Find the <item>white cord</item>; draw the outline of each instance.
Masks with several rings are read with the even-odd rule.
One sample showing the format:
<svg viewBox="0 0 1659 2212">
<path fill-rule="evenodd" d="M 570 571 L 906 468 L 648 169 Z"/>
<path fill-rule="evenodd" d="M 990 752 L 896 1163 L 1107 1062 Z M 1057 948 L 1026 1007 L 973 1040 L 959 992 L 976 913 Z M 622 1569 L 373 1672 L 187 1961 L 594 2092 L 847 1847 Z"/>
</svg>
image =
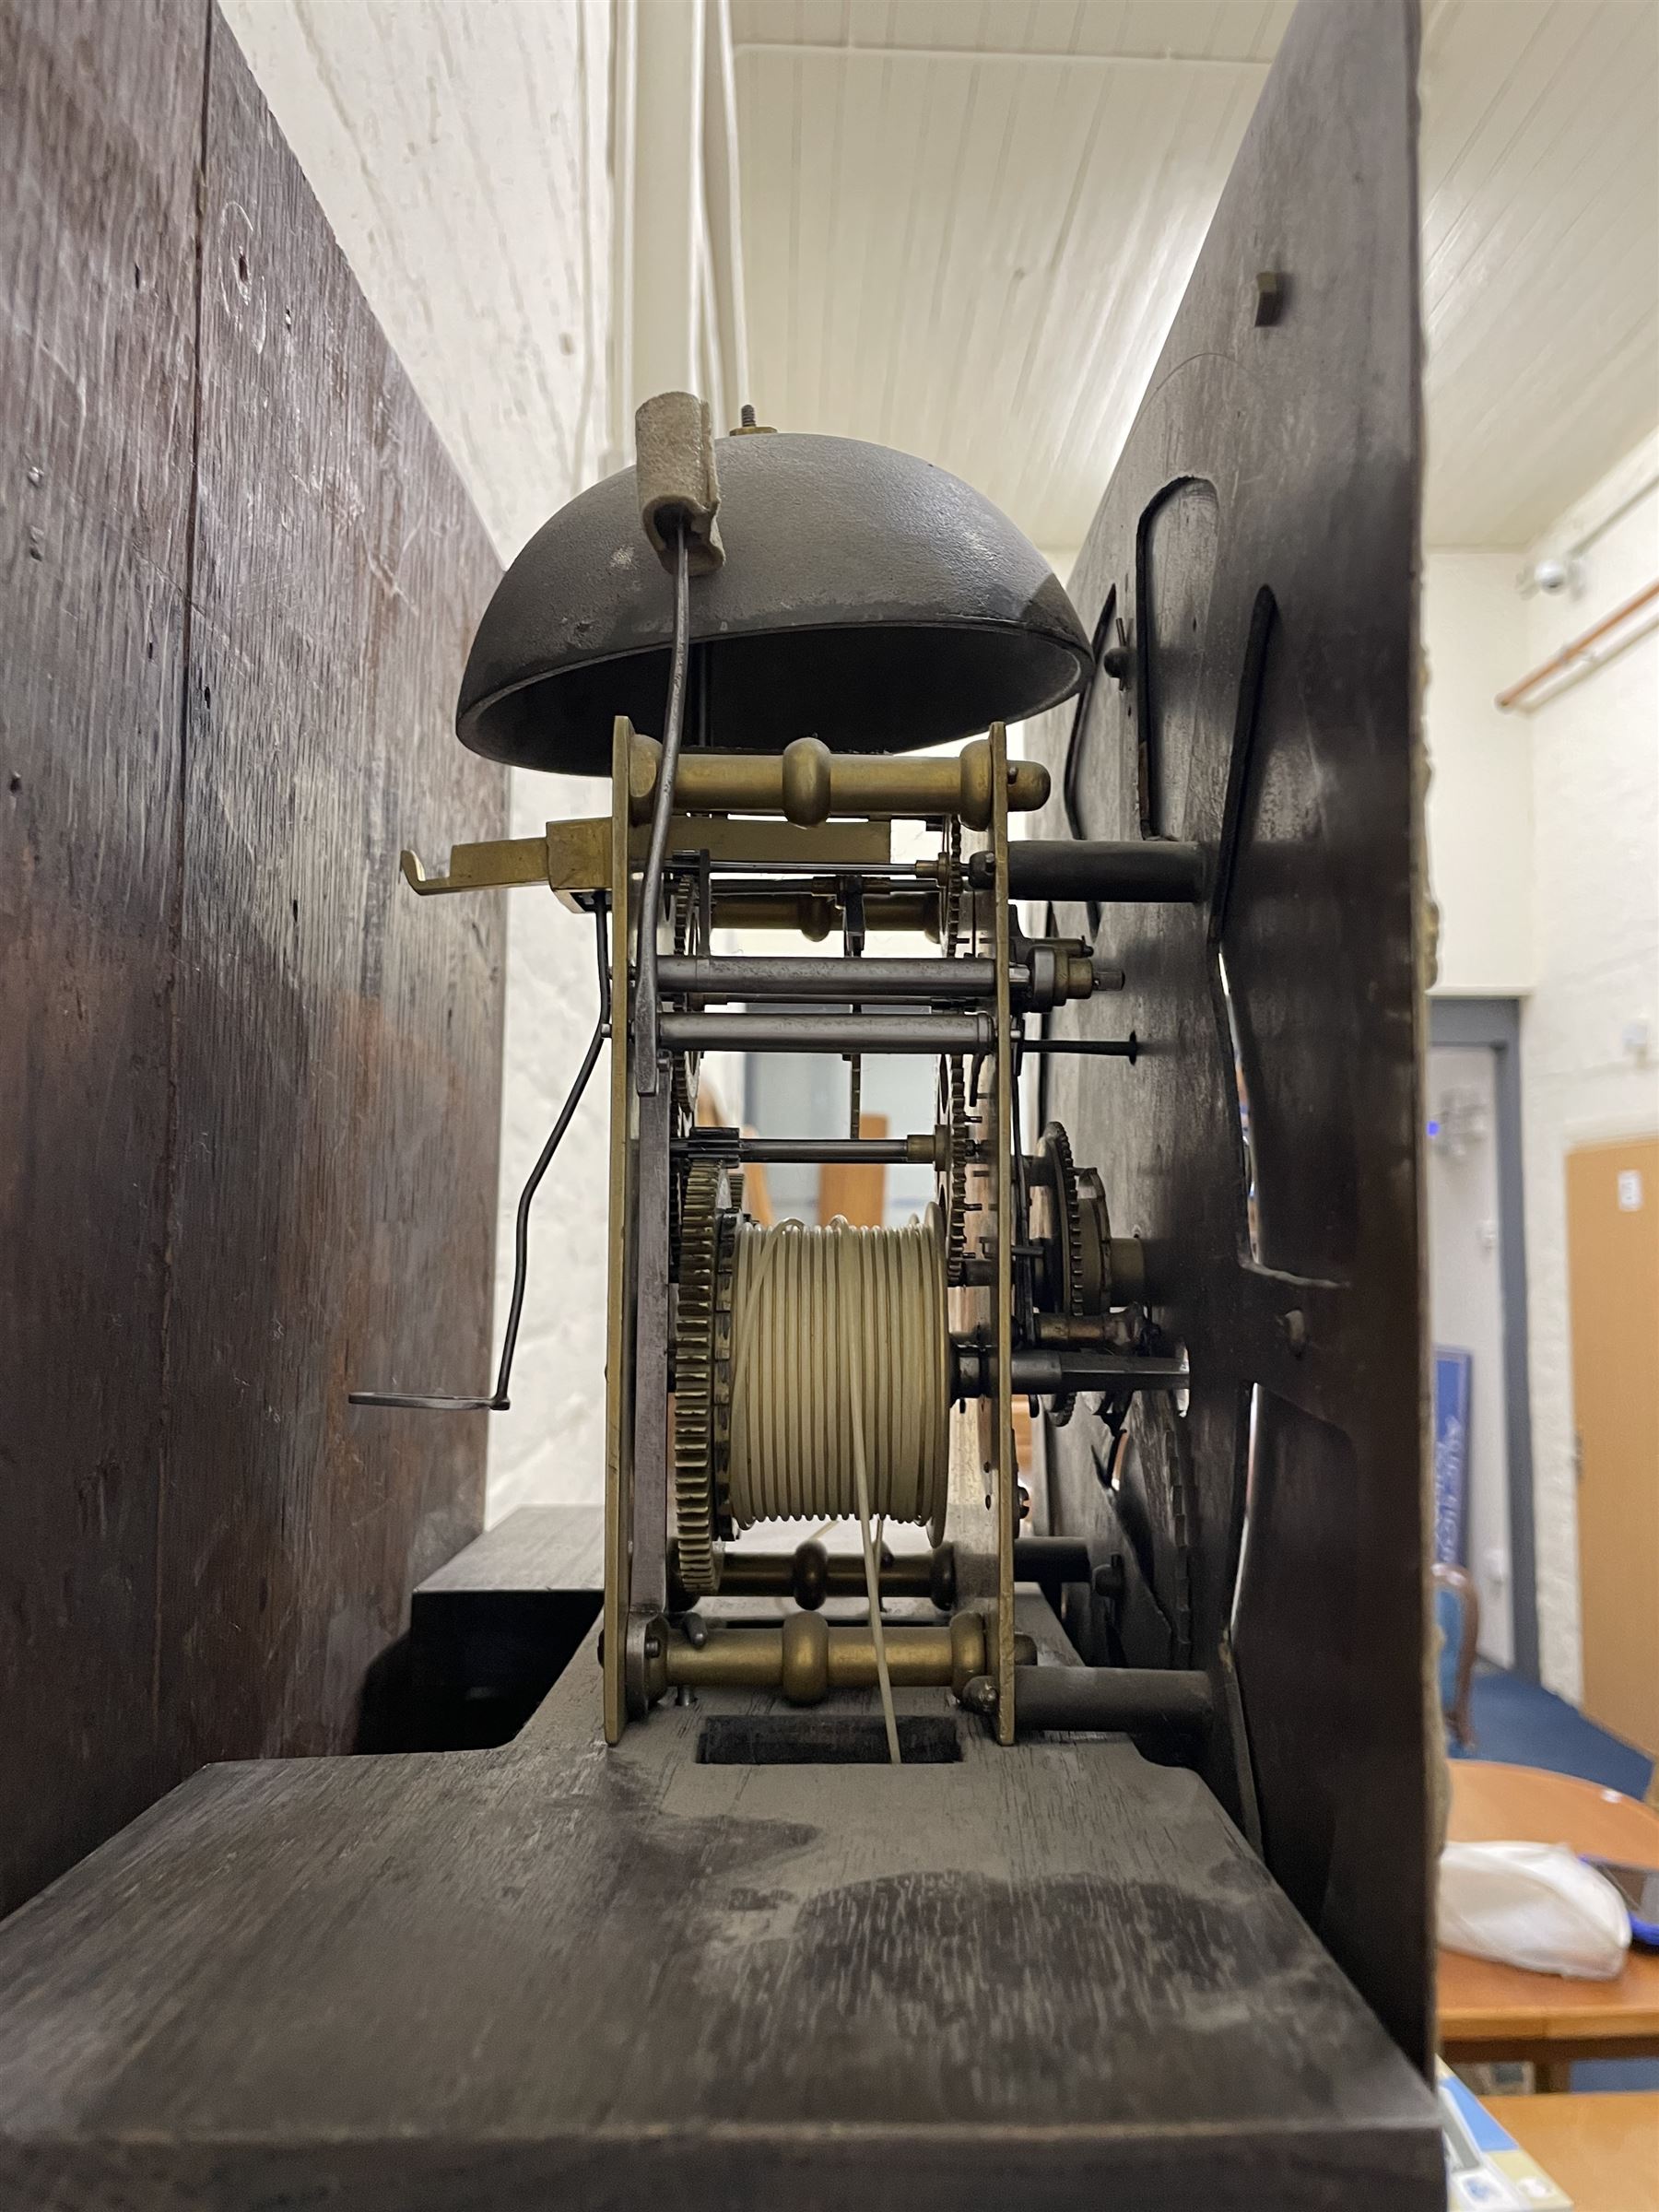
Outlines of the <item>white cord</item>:
<svg viewBox="0 0 1659 2212">
<path fill-rule="evenodd" d="M 900 1765 L 901 1759 L 889 1672 L 885 1647 L 885 1628 L 881 1613 L 878 1560 L 872 1535 L 868 1477 L 863 1431 L 863 1410 L 856 1362 L 849 1371 L 853 1405 L 853 1448 L 858 1502 L 858 1517 L 864 1557 L 866 1591 L 879 1693 L 890 1764 Z"/>
<path fill-rule="evenodd" d="M 736 1526 L 771 1518 L 858 1519 L 879 1692 L 890 1760 L 901 1763 L 881 1607 L 876 1528 L 888 1519 L 943 1526 L 948 1476 L 949 1386 L 943 1234 L 935 1207 L 899 1230 L 856 1228 L 840 1219 L 818 1229 L 792 1220 L 769 1229 L 740 1222 L 735 1252 L 735 1313 L 728 1501 Z"/>
<path fill-rule="evenodd" d="M 840 1220 L 819 1229 L 791 1220 L 769 1229 L 740 1221 L 735 1239 L 728 1504 L 735 1526 L 773 1519 L 852 1519 L 858 1511 L 855 1434 L 865 1448 L 870 1517 L 942 1527 L 948 1483 L 949 1375 L 943 1243 L 936 1208 L 923 1220 L 892 1230 L 853 1227 Z"/>
</svg>

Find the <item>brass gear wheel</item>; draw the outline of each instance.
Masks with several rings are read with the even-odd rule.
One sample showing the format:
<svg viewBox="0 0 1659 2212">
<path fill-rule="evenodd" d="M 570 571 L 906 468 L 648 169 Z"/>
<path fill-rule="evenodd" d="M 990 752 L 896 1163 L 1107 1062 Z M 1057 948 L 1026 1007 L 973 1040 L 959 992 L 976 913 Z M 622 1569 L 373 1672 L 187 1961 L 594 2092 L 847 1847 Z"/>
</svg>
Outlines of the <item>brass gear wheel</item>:
<svg viewBox="0 0 1659 2212">
<path fill-rule="evenodd" d="M 947 1283 L 951 1288 L 961 1286 L 966 1254 L 967 1177 L 970 1146 L 964 1067 L 960 1057 L 941 1058 L 939 1077 L 939 1114 L 947 1135 L 947 1159 L 938 1176 L 938 1195 L 944 1210 Z"/>
<path fill-rule="evenodd" d="M 963 877 L 961 852 L 961 831 L 959 817 L 948 817 L 940 861 L 940 944 L 947 957 L 954 957 L 959 945 Z"/>
<path fill-rule="evenodd" d="M 1053 1239 L 1062 1268 L 1057 1303 L 1060 1312 L 1075 1316 L 1086 1312 L 1084 1227 L 1078 1180 L 1066 1132 L 1059 1123 L 1048 1123 L 1040 1136 L 1035 1156 L 1045 1171 L 1052 1199 Z M 1076 1410 L 1076 1393 L 1057 1393 L 1050 1402 L 1049 1416 L 1055 1427 L 1065 1427 Z"/>
<path fill-rule="evenodd" d="M 1085 1312 L 1085 1265 L 1084 1230 L 1079 1183 L 1066 1132 L 1059 1123 L 1046 1124 L 1038 1142 L 1036 1158 L 1044 1165 L 1053 1199 L 1054 1237 L 1062 1265 L 1059 1311 L 1073 1316 Z"/>
<path fill-rule="evenodd" d="M 671 1111 L 672 1136 L 682 1143 L 696 1131 L 700 1057 L 695 1052 L 676 1052 L 670 1055 Z M 671 910 L 673 947 L 677 955 L 683 955 L 695 946 L 701 950 L 695 883 L 682 877 L 675 887 Z M 681 1230 L 685 1188 L 684 1154 L 679 1154 L 670 1176 L 670 1236 L 673 1248 L 677 1250 Z"/>
<path fill-rule="evenodd" d="M 715 1467 L 723 1424 L 724 1394 L 729 1388 L 730 1345 L 730 1235 L 724 1238 L 728 1265 L 722 1269 L 723 1225 L 729 1224 L 736 1212 L 731 1168 L 717 1159 L 693 1158 L 688 1172 L 681 1213 L 675 1371 L 674 1497 L 680 1580 L 690 1593 L 711 1594 L 719 1583 L 719 1516 Z"/>
</svg>

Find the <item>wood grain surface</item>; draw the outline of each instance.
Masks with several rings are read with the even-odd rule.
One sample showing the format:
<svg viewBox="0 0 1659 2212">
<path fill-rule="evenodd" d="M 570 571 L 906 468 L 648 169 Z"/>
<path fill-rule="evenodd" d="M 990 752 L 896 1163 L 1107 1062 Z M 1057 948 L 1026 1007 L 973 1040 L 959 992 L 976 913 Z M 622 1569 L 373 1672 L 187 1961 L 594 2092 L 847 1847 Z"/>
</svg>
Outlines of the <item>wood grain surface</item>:
<svg viewBox="0 0 1659 2212">
<path fill-rule="evenodd" d="M 657 1712 L 608 1753 L 599 1738 L 600 1672 L 590 1639 L 522 1739 L 500 1752 L 228 1766 L 204 1771 L 0 1931 L 0 2204 L 145 2212 L 150 2207 L 348 2204 L 358 2212 L 546 2207 L 903 2206 L 1134 2205 L 1139 2212 L 1241 2212 L 1242 2206 L 1421 2212 L 1444 2204 L 1438 2126 L 1430 2095 L 1194 1774 L 1147 1764 L 1121 1738 L 998 1748 L 940 1692 L 899 1692 L 900 1708 L 960 1728 L 960 1763 L 909 1767 L 741 1767 L 696 1761 L 702 1719 L 771 1702 L 721 1692 Z"/>
<path fill-rule="evenodd" d="M 216 21 L 207 119 L 198 519 L 184 841 L 183 938 L 194 953 L 180 976 L 178 1242 L 221 1270 L 220 1294 L 176 1300 L 174 1418 L 187 1424 L 194 1481 L 169 1493 L 163 1547 L 167 1724 L 186 1759 L 348 1747 L 364 1669 L 405 1626 L 410 1587 L 467 1540 L 481 1522 L 486 1420 L 349 1408 L 350 1387 L 474 1388 L 489 1371 L 505 915 L 500 899 L 418 901 L 398 879 L 398 850 L 504 833 L 503 779 L 458 746 L 449 722 L 457 672 L 499 569 L 477 520 L 228 32 Z"/>
<path fill-rule="evenodd" d="M 171 1059 L 180 854 L 179 791 L 194 347 L 195 152 L 200 139 L 206 16 L 199 6 L 40 7 L 9 0 L 0 14 L 0 1911 L 119 1826 L 171 1780 L 152 1703 L 158 1616 L 157 1513 L 163 1447 L 165 1339 L 170 1293 L 166 1206 L 174 1133 Z"/>
<path fill-rule="evenodd" d="M 1659 2092 L 1604 2092 L 1562 2096 L 1512 2096 L 1483 2099 L 1488 2110 L 1571 2199 L 1574 2212 L 1659 2212 Z"/>
<path fill-rule="evenodd" d="M 1659 1954 L 1632 1948 L 1619 1976 L 1607 1983 L 1532 1972 L 1442 1948 L 1439 1955 L 1438 2015 L 1441 2051 L 1451 2059 L 1522 2058 L 1554 2066 L 1579 2058 L 1659 2055 Z M 1575 1852 L 1659 1868 L 1659 1814 L 1634 1800 L 1577 1778 L 1496 1762 L 1453 1761 L 1448 1837 L 1453 1841 L 1518 1841 L 1565 1844 Z"/>
<path fill-rule="evenodd" d="M 448 719 L 469 632 L 498 572 L 484 534 L 218 17 L 202 0 L 1 2 L 0 521 L 7 581 L 0 613 L 8 688 L 0 716 L 0 1117 L 10 1140 L 1 1182 L 0 1719 L 0 1908 L 28 1894 L 205 1758 L 350 1746 L 364 1669 L 402 1628 L 410 1584 L 478 1525 L 483 1430 L 347 1411 L 350 1382 L 472 1382 L 486 1372 L 496 1173 L 502 918 L 490 905 L 423 908 L 397 893 L 398 845 L 500 832 L 502 778 L 454 744 Z"/>
<path fill-rule="evenodd" d="M 1417 182 L 1418 13 L 1414 0 L 1350 7 L 1309 3 L 1289 22 L 1112 479 L 1069 581 L 1101 661 L 1086 699 L 1040 725 L 1053 783 L 1041 835 L 1195 841 L 1215 869 L 1207 906 L 1116 903 L 1100 916 L 1099 951 L 1124 968 L 1126 986 L 1046 1017 L 1054 1039 L 1138 1038 L 1137 1060 L 1046 1057 L 1038 1114 L 1065 1124 L 1077 1161 L 1100 1169 L 1112 1219 L 1143 1243 L 1151 1318 L 1191 1363 L 1189 1404 L 1148 1392 L 1135 1401 L 1121 1456 L 1089 1406 L 1048 1441 L 1052 1527 L 1124 1559 L 1129 1590 L 1113 1623 L 1095 1598 L 1075 1618 L 1083 1655 L 1212 1667 L 1230 1637 L 1267 1865 L 1404 2048 L 1427 2068 L 1433 2046 L 1430 1757 L 1425 1680 L 1426 1453 L 1419 1253 L 1424 852 L 1417 582 L 1421 454 Z M 1237 1733 L 1211 1731 L 1208 1778 L 1223 1793 L 1241 1754 Z M 1062 932 L 1094 934 L 1085 905 L 1059 909 Z M 1102 658 L 1117 643 L 1129 649 L 1121 682 Z"/>
</svg>

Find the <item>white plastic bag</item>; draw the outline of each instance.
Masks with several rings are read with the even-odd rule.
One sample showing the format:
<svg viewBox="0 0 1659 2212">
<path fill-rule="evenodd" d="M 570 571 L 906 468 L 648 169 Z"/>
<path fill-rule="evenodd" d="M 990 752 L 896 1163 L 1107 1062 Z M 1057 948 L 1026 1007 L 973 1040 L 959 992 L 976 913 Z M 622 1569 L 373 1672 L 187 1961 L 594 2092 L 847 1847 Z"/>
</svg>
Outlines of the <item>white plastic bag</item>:
<svg viewBox="0 0 1659 2212">
<path fill-rule="evenodd" d="M 1439 1893 L 1439 1939 L 1446 1947 L 1531 1971 L 1596 1981 L 1614 1979 L 1621 1971 L 1630 1941 L 1630 1919 L 1624 1902 L 1611 1883 L 1564 1846 L 1519 1841 L 1449 1843 L 1441 1853 Z"/>
</svg>

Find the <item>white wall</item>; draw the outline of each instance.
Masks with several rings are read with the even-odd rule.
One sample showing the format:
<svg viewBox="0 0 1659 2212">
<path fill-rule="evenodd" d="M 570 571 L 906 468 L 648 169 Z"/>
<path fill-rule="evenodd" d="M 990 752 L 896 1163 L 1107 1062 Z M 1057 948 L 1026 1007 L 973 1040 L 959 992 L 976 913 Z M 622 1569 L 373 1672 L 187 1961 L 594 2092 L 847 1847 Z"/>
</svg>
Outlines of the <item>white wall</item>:
<svg viewBox="0 0 1659 2212">
<path fill-rule="evenodd" d="M 1426 808 L 1431 888 L 1440 916 L 1438 993 L 1512 997 L 1529 987 L 1533 971 L 1532 911 L 1533 807 L 1531 756 L 1525 728 L 1495 707 L 1495 694 L 1523 667 L 1526 647 L 1526 608 L 1515 587 L 1523 557 L 1510 551 L 1433 549 L 1425 558 L 1421 618 L 1427 677 L 1424 714 L 1431 772 Z"/>
<path fill-rule="evenodd" d="M 1437 1048 L 1428 1054 L 1428 1103 L 1431 1124 L 1439 1127 L 1427 1153 L 1430 1326 L 1435 1347 L 1467 1352 L 1471 1359 L 1465 1559 L 1476 1582 L 1479 1603 L 1479 1652 L 1500 1665 L 1510 1665 L 1513 1650 L 1507 1414 L 1502 1351 L 1501 1230 L 1499 1210 L 1494 1053 L 1489 1047 Z"/>
<path fill-rule="evenodd" d="M 1573 1421 L 1566 1280 L 1565 1152 L 1580 1144 L 1659 1127 L 1659 629 L 1646 634 L 1531 715 L 1509 717 L 1530 732 L 1535 808 L 1534 924 L 1535 986 L 1523 1011 L 1522 1043 L 1541 1672 L 1548 1687 L 1576 1700 L 1581 1683 Z M 1516 676 L 1540 663 L 1659 576 L 1659 492 L 1651 488 L 1586 551 L 1579 591 L 1527 601 L 1527 650 Z M 1562 552 L 1659 471 L 1659 438 L 1651 439 L 1540 541 L 1536 553 Z M 1644 1053 L 1626 1041 L 1626 1030 L 1644 1021 L 1650 1041 Z"/>
<path fill-rule="evenodd" d="M 475 6 L 465 0 L 224 0 L 226 16 L 366 295 L 458 467 L 505 561 L 552 511 L 595 477 L 606 432 L 611 200 L 608 158 L 611 11 L 606 0 Z M 602 1496 L 606 1124 L 603 1066 L 543 1191 L 533 1224 L 531 1277 L 510 1414 L 491 1416 L 488 1517 L 526 1500 Z M 500 1213 L 495 1309 L 498 1342 L 512 1277 L 513 1206 L 591 1030 L 595 998 L 591 929 L 547 897 L 522 890 L 510 898 Z M 609 786 L 515 772 L 511 795 L 513 834 L 535 834 L 549 818 L 604 808 Z M 459 1300 L 485 1294 L 482 1285 L 411 1286 L 411 1295 Z M 487 1377 L 444 1373 L 429 1379 L 438 1391 L 485 1388 Z"/>
</svg>

